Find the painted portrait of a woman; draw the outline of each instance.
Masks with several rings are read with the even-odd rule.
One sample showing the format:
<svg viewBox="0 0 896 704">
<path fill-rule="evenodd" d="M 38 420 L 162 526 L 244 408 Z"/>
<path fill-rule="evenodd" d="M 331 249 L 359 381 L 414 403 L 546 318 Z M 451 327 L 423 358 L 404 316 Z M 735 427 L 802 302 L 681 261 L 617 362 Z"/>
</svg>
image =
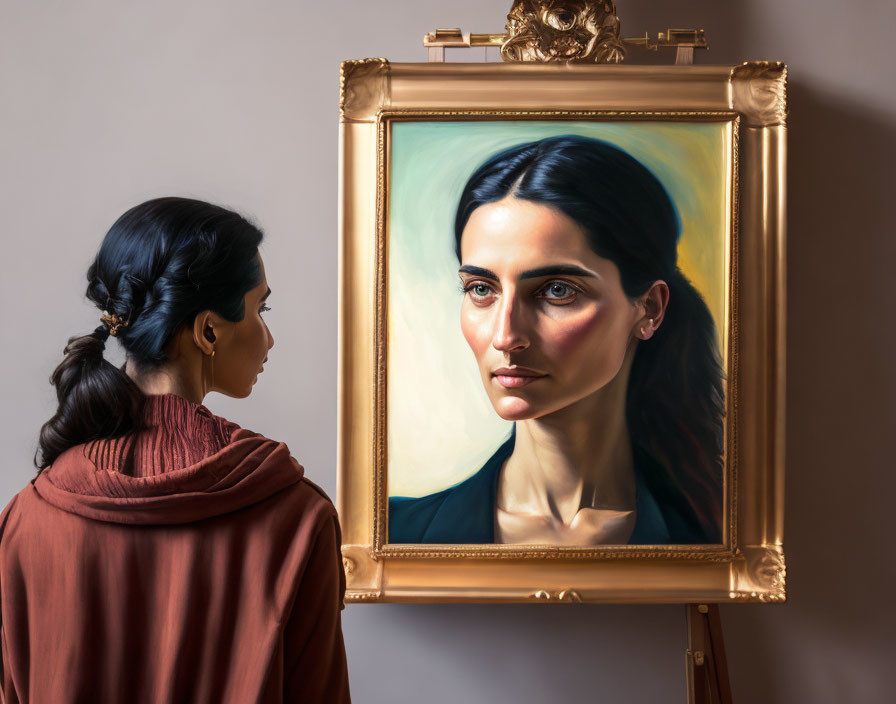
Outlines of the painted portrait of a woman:
<svg viewBox="0 0 896 704">
<path fill-rule="evenodd" d="M 457 206 L 454 233 L 461 290 L 460 330 L 475 359 L 484 389 L 495 413 L 513 426 L 510 435 L 470 477 L 445 489 L 417 497 L 390 496 L 388 522 L 390 543 L 503 543 L 543 545 L 708 544 L 722 541 L 724 384 L 715 323 L 706 302 L 678 267 L 679 214 L 665 187 L 648 168 L 627 152 L 602 140 L 576 135 L 560 135 L 519 144 L 492 155 L 468 179 Z"/>
</svg>

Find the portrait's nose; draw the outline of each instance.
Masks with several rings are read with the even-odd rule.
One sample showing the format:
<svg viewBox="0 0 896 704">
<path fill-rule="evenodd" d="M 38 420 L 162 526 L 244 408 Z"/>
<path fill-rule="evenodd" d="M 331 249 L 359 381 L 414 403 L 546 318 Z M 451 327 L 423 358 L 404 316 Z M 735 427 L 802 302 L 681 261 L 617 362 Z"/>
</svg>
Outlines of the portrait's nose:
<svg viewBox="0 0 896 704">
<path fill-rule="evenodd" d="M 505 352 L 524 349 L 529 346 L 529 341 L 522 318 L 522 311 L 518 303 L 513 297 L 508 295 L 504 297 L 498 309 L 493 332 L 492 346 L 498 351 Z"/>
</svg>

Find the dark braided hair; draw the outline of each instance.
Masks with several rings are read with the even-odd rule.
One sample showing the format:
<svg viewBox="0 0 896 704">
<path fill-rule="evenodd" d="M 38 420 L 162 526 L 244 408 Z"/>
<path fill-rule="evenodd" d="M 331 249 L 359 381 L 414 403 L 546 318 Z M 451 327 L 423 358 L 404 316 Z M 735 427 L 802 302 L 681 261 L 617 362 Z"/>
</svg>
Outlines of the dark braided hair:
<svg viewBox="0 0 896 704">
<path fill-rule="evenodd" d="M 661 182 L 640 162 L 617 147 L 593 138 L 565 135 L 517 145 L 492 156 L 472 174 L 460 198 L 455 221 L 455 241 L 458 260 L 464 227 L 476 207 L 510 196 L 554 207 L 582 226 L 592 251 L 618 265 L 623 290 L 632 301 L 646 292 L 657 279 L 666 281 L 670 294 L 664 320 L 651 339 L 638 345 L 629 380 L 626 403 L 627 426 L 638 466 L 645 468 L 645 479 L 663 507 L 673 507 L 691 534 L 701 534 L 707 542 L 721 542 L 722 519 L 724 391 L 714 323 L 705 301 L 677 267 L 677 244 L 681 227 L 675 207 Z"/>
<path fill-rule="evenodd" d="M 100 309 L 125 321 L 115 332 L 133 367 L 140 373 L 163 366 L 168 361 L 166 346 L 175 331 L 204 310 L 212 310 L 233 323 L 244 319 L 244 295 L 262 281 L 256 252 L 264 234 L 239 214 L 219 206 L 188 198 L 168 197 L 147 201 L 126 211 L 111 227 L 87 273 L 87 297 Z M 55 415 L 42 426 L 34 462 L 40 473 L 68 448 L 95 439 L 122 435 L 135 429 L 145 401 L 145 395 L 124 370 L 111 364 L 102 356 L 111 329 L 102 323 L 91 334 L 69 338 L 62 360 L 49 379 L 56 388 L 59 406 Z"/>
</svg>

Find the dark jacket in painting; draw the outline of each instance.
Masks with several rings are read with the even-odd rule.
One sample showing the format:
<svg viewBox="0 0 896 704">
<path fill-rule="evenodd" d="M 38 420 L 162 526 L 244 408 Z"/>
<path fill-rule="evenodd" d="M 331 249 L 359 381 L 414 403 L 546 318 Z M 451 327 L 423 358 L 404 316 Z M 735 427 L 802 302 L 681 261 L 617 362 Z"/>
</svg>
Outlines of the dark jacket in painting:
<svg viewBox="0 0 896 704">
<path fill-rule="evenodd" d="M 418 498 L 392 497 L 389 501 L 389 543 L 484 544 L 495 542 L 495 523 L 497 484 L 500 469 L 513 451 L 515 434 L 511 434 L 479 471 L 467 479 L 442 491 Z M 635 452 L 636 503 L 636 524 L 628 544 L 653 545 L 676 544 L 695 544 L 711 542 L 687 513 L 676 506 L 677 502 L 664 500 L 649 488 L 645 475 L 652 468 L 652 459 Z"/>
</svg>

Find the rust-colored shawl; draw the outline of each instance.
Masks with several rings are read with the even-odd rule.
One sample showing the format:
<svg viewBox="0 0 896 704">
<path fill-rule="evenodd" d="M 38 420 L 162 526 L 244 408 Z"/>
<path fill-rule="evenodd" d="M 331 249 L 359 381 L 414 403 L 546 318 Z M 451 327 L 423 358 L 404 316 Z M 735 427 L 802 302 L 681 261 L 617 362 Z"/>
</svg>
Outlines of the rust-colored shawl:
<svg viewBox="0 0 896 704">
<path fill-rule="evenodd" d="M 0 635 L 3 701 L 41 704 L 201 702 L 214 703 L 349 702 L 340 613 L 345 586 L 339 553 L 340 533 L 334 506 L 321 490 L 307 480 L 286 446 L 244 429 L 180 397 L 168 394 L 149 397 L 141 430 L 122 438 L 95 441 L 69 449 L 10 502 L 0 518 Z"/>
</svg>

